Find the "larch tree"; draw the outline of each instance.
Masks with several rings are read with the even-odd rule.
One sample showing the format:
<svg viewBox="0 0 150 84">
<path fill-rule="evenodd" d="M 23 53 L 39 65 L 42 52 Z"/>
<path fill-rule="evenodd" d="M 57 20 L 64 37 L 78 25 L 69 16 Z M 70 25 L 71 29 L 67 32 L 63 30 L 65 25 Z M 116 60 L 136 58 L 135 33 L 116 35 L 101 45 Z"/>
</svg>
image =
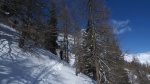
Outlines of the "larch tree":
<svg viewBox="0 0 150 84">
<path fill-rule="evenodd" d="M 19 14 L 20 10 L 21 10 L 23 5 L 22 4 L 23 1 L 21 0 L 1 0 L 0 3 L 0 12 L 1 16 L 4 16 L 2 17 L 6 19 L 9 18 L 13 16 L 16 16 L 16 18 Z M 13 17 L 13 19 L 14 19 L 14 18 Z M 8 19 L 8 20 L 9 20 L 10 19 Z"/>
<path fill-rule="evenodd" d="M 68 8 L 66 3 L 64 2 L 62 5 L 62 7 L 60 13 L 60 22 L 62 30 L 64 37 L 63 43 L 64 42 L 63 48 L 64 52 L 63 50 L 64 54 L 64 57 L 65 61 L 69 63 L 69 53 L 68 55 L 69 49 L 68 50 L 69 43 L 68 38 L 71 31 L 71 26 L 72 24 L 70 12 Z"/>
<path fill-rule="evenodd" d="M 54 54 L 56 55 L 57 53 L 56 54 L 56 49 L 58 46 L 57 42 L 56 42 L 58 35 L 57 24 L 56 9 L 56 5 L 54 1 L 54 0 L 49 1 L 51 2 L 50 15 L 50 20 L 48 22 L 48 26 L 49 26 L 47 30 L 45 32 L 45 48 L 50 51 Z"/>
<path fill-rule="evenodd" d="M 86 32 L 83 38 L 85 40 L 81 46 L 83 45 L 82 50 L 83 48 L 83 51 L 81 55 L 79 57 L 79 64 L 83 65 L 81 66 L 80 67 L 80 71 L 86 74 L 90 74 L 90 69 L 94 68 L 94 70 L 92 70 L 93 74 L 92 74 L 95 79 L 96 79 L 98 84 L 100 84 L 101 76 L 100 70 L 101 64 L 100 66 L 101 62 L 100 59 L 99 59 L 101 55 L 101 51 L 99 52 L 101 45 L 102 45 L 101 42 L 99 44 L 98 40 L 101 41 L 97 38 L 102 35 L 100 35 L 100 31 L 101 31 L 99 27 L 105 23 L 105 21 L 107 18 L 105 17 L 106 11 L 105 12 L 104 8 L 102 4 L 98 4 L 96 3 L 101 3 L 97 0 L 85 0 L 87 1 L 83 1 L 83 3 L 86 7 L 87 8 L 86 10 L 87 14 L 86 12 L 86 18 L 88 22 L 86 23 L 88 23 L 87 27 Z"/>
<path fill-rule="evenodd" d="M 40 6 L 42 5 L 38 6 L 36 5 L 39 4 L 38 0 L 24 0 L 26 1 L 22 0 L 6 0 L 2 1 L 2 2 L 4 6 L 6 8 L 2 10 L 5 11 L 9 13 L 10 16 L 11 14 L 10 21 L 7 22 L 10 22 L 13 26 L 12 25 L 13 29 L 15 26 L 17 30 L 21 32 L 21 35 L 19 41 L 19 47 L 23 48 L 25 44 L 25 40 L 29 38 L 31 39 L 31 37 L 33 37 L 32 31 L 34 30 L 33 25 L 33 23 L 35 19 L 37 11 L 41 11 L 38 8 L 42 7 Z M 16 27 L 16 26 L 20 21 L 21 25 L 22 26 L 17 27 L 19 26 Z M 16 20 L 17 18 L 18 20 L 18 21 Z M 36 25 L 35 23 L 34 26 Z"/>
<path fill-rule="evenodd" d="M 122 59 L 122 53 L 116 39 L 115 38 L 113 31 L 110 26 L 109 21 L 109 16 L 108 18 L 109 12 L 104 5 L 104 0 L 83 0 L 83 6 L 85 6 L 83 10 L 86 10 L 85 17 L 86 17 L 87 25 L 86 31 L 83 34 L 83 40 L 81 46 L 81 53 L 78 58 L 78 60 L 80 67 L 78 67 L 80 71 L 81 72 L 82 72 L 96 80 L 97 80 L 97 84 L 105 83 L 115 83 L 120 84 L 116 82 L 122 77 L 122 74 L 118 74 L 114 73 L 115 71 L 114 67 L 110 64 L 113 63 L 121 63 Z M 113 78 L 115 75 L 117 76 L 115 82 L 113 82 Z M 123 71 L 123 68 L 120 69 Z M 112 73 L 108 73 L 112 71 Z M 108 78 L 112 78 L 111 80 Z M 118 68 L 116 71 L 119 70 Z M 109 76 L 111 75 L 112 77 Z M 115 59 L 112 59 L 113 58 Z"/>
<path fill-rule="evenodd" d="M 22 5 L 20 6 L 22 6 L 18 13 L 17 17 L 19 18 L 22 23 L 22 27 L 18 30 L 21 32 L 21 36 L 19 40 L 19 47 L 21 48 L 26 47 L 30 47 L 34 45 L 35 44 L 36 45 L 38 40 L 36 39 L 40 39 L 38 31 L 39 24 L 41 25 L 42 21 L 40 20 L 43 20 L 40 18 L 44 17 L 43 13 L 42 9 L 43 11 L 43 4 L 44 2 L 37 0 L 25 0 L 27 1 L 22 1 L 21 3 Z M 27 40 L 29 40 L 29 39 L 34 41 L 34 44 L 28 44 L 30 43 L 26 42 Z M 28 46 L 26 46 L 26 43 L 27 43 Z M 39 21 L 41 21 L 40 24 Z"/>
<path fill-rule="evenodd" d="M 79 63 L 79 62 L 78 58 L 81 53 L 80 51 L 81 49 L 80 50 L 81 47 L 80 46 L 82 42 L 82 35 L 81 26 L 80 25 L 82 24 L 82 20 L 80 19 L 82 19 L 82 15 L 83 15 L 80 9 L 80 6 L 77 6 L 80 1 L 78 0 L 74 0 L 74 2 L 73 0 L 71 4 L 70 2 L 71 7 L 70 8 L 71 17 L 73 18 L 72 21 L 72 26 L 73 30 L 72 28 L 73 32 L 72 33 L 74 42 L 73 43 L 72 49 L 72 53 L 74 53 L 75 57 L 75 61 L 74 65 L 76 68 L 76 74 L 77 76 L 79 72 L 79 68 L 81 65 Z"/>
<path fill-rule="evenodd" d="M 19 40 L 19 47 L 22 48 L 23 48 L 25 44 L 25 40 L 28 36 L 29 38 L 30 32 L 29 34 L 30 30 L 31 21 L 32 13 L 33 8 L 32 10 L 33 2 L 32 0 L 28 0 L 23 2 L 21 3 L 23 3 L 23 7 L 20 16 L 21 14 L 22 23 L 23 21 L 21 32 L 21 36 Z"/>
</svg>

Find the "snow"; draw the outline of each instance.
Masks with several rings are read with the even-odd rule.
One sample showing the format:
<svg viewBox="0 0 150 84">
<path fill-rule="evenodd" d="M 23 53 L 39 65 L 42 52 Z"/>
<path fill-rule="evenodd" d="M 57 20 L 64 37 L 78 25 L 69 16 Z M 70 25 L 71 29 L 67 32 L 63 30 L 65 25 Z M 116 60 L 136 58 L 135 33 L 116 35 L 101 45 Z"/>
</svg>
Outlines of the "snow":
<svg viewBox="0 0 150 84">
<path fill-rule="evenodd" d="M 71 53 L 69 53 L 70 58 L 69 62 L 70 66 L 74 66 L 75 60 L 75 55 Z"/>
<path fill-rule="evenodd" d="M 147 52 L 145 53 L 131 54 L 125 54 L 124 59 L 124 60 L 128 62 L 132 62 L 135 57 L 139 62 L 139 63 L 144 64 L 148 65 L 146 64 L 150 65 L 150 52 Z M 137 78 L 137 77 L 133 72 L 133 71 L 126 68 L 124 69 L 127 71 L 129 79 L 130 79 L 130 83 L 137 84 L 139 84 Z M 150 81 L 150 75 L 148 74 L 147 73 L 147 77 Z"/>
<path fill-rule="evenodd" d="M 75 55 L 72 53 L 71 52 L 72 47 L 74 43 L 74 40 L 72 35 L 68 35 L 68 47 L 69 53 L 68 51 L 69 61 L 69 65 L 72 66 L 74 65 L 75 61 Z M 63 47 L 64 34 L 60 33 L 57 40 L 58 45 L 61 46 L 62 49 Z M 60 50 L 58 48 L 57 53 L 59 55 Z"/>
<path fill-rule="evenodd" d="M 6 11 L 4 11 L 0 9 L 0 12 L 5 13 L 3 14 L 9 15 L 10 13 Z"/>
<path fill-rule="evenodd" d="M 150 73 L 148 76 L 147 74 L 147 77 L 150 81 Z"/>
<path fill-rule="evenodd" d="M 94 84 L 93 81 L 93 80 L 86 76 L 81 73 L 77 76 L 75 74 L 75 69 L 65 62 L 60 60 L 58 56 L 54 55 L 48 51 L 45 50 L 40 48 L 36 48 L 26 49 L 24 50 L 19 48 L 18 45 L 17 41 L 19 36 L 19 32 L 18 34 L 17 31 L 4 24 L 0 23 L 0 84 Z M 72 58 L 71 65 L 73 65 L 73 60 Z"/>
<path fill-rule="evenodd" d="M 130 70 L 126 68 L 125 69 L 126 73 L 127 72 L 129 78 L 129 82 L 132 84 L 138 84 L 137 81 L 137 76 L 133 74 L 132 70 Z"/>
<path fill-rule="evenodd" d="M 134 57 L 138 59 L 141 64 L 149 64 L 150 66 L 150 52 L 147 52 L 145 53 L 132 54 L 125 54 L 125 55 L 124 59 L 128 62 L 132 62 Z"/>
</svg>

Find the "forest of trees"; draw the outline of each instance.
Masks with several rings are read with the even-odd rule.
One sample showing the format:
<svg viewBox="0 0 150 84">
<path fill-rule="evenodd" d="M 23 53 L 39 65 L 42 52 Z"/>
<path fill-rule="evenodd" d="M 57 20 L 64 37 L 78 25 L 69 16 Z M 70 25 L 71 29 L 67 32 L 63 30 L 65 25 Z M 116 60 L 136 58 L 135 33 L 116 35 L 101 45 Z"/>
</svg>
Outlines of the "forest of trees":
<svg viewBox="0 0 150 84">
<path fill-rule="evenodd" d="M 76 74 L 77 76 L 80 72 L 85 74 L 93 79 L 97 81 L 97 84 L 130 84 L 129 78 L 126 69 L 125 71 L 125 66 L 132 66 L 124 61 L 124 55 L 120 48 L 119 41 L 116 37 L 112 27 L 109 21 L 110 15 L 110 11 L 105 4 L 105 0 L 0 0 L 0 19 L 4 20 L 14 28 L 20 32 L 20 38 L 18 41 L 18 46 L 24 49 L 34 47 L 41 47 L 46 49 L 57 56 L 56 49 L 61 49 L 64 53 L 64 60 L 69 63 L 68 36 L 71 35 L 74 37 L 74 43 L 72 49 L 72 53 L 75 54 L 75 62 Z M 57 38 L 61 32 L 64 38 L 63 42 L 61 46 L 57 44 Z M 148 81 L 148 79 L 139 79 L 140 84 L 149 84 L 142 81 Z M 134 73 L 140 74 L 138 71 Z"/>
</svg>

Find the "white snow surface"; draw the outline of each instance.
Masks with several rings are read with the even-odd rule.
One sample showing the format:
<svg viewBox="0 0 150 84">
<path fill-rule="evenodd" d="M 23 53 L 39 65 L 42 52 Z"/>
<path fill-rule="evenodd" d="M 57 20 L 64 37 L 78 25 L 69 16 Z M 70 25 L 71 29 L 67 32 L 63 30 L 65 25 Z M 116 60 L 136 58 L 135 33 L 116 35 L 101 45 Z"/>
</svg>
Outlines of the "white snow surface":
<svg viewBox="0 0 150 84">
<path fill-rule="evenodd" d="M 86 76 L 81 73 L 77 76 L 75 74 L 75 69 L 73 68 L 65 62 L 60 60 L 58 56 L 54 55 L 48 51 L 44 50 L 45 49 L 37 48 L 26 49 L 24 50 L 19 48 L 17 43 L 19 34 L 18 32 L 8 26 L 4 25 L 5 24 L 0 23 L 0 84 L 94 84 L 93 81 L 93 80 Z"/>
<path fill-rule="evenodd" d="M 150 52 L 147 52 L 145 53 L 132 54 L 125 54 L 125 55 L 124 59 L 128 62 L 132 62 L 134 57 L 137 59 L 138 59 L 138 61 L 142 64 L 149 64 L 150 66 Z"/>
</svg>

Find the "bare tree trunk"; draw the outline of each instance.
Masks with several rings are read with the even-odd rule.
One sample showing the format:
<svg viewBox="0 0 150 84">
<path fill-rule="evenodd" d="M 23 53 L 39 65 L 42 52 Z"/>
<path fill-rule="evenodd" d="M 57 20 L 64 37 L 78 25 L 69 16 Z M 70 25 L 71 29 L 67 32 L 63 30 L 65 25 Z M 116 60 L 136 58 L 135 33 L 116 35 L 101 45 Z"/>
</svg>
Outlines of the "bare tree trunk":
<svg viewBox="0 0 150 84">
<path fill-rule="evenodd" d="M 69 64 L 69 56 L 68 51 L 69 53 L 68 48 L 68 44 L 69 46 L 68 39 L 68 35 L 67 33 L 67 38 L 66 43 L 67 41 L 66 48 L 67 48 L 66 51 L 66 56 L 67 58 L 66 60 Z"/>
<path fill-rule="evenodd" d="M 65 61 L 69 63 L 68 49 L 68 44 L 69 46 L 68 39 L 68 35 L 70 31 L 69 28 L 70 30 L 71 21 L 69 16 L 70 16 L 69 10 L 67 8 L 66 3 L 65 6 L 63 6 L 61 18 L 62 18 L 64 23 L 63 22 L 64 31 L 63 29 L 64 35 L 64 53 Z"/>
<path fill-rule="evenodd" d="M 92 23 L 91 27 L 92 25 L 92 40 L 93 44 L 92 42 L 93 46 L 93 56 L 95 60 L 96 76 L 97 84 L 100 84 L 100 74 L 99 61 L 97 58 L 99 57 L 97 57 L 96 46 L 96 35 L 95 28 L 93 20 L 92 6 L 93 5 L 92 2 L 92 0 L 90 0 L 89 3 L 90 8 L 89 9 L 89 13 L 90 17 L 89 15 L 90 18 L 89 18 Z"/>
<path fill-rule="evenodd" d="M 65 55 L 64 53 L 65 57 L 65 61 L 69 62 L 68 61 L 68 32 L 67 31 L 68 27 L 69 26 L 65 25 L 64 30 L 64 47 Z M 67 22 L 67 21 L 66 20 L 66 22 Z"/>
</svg>

